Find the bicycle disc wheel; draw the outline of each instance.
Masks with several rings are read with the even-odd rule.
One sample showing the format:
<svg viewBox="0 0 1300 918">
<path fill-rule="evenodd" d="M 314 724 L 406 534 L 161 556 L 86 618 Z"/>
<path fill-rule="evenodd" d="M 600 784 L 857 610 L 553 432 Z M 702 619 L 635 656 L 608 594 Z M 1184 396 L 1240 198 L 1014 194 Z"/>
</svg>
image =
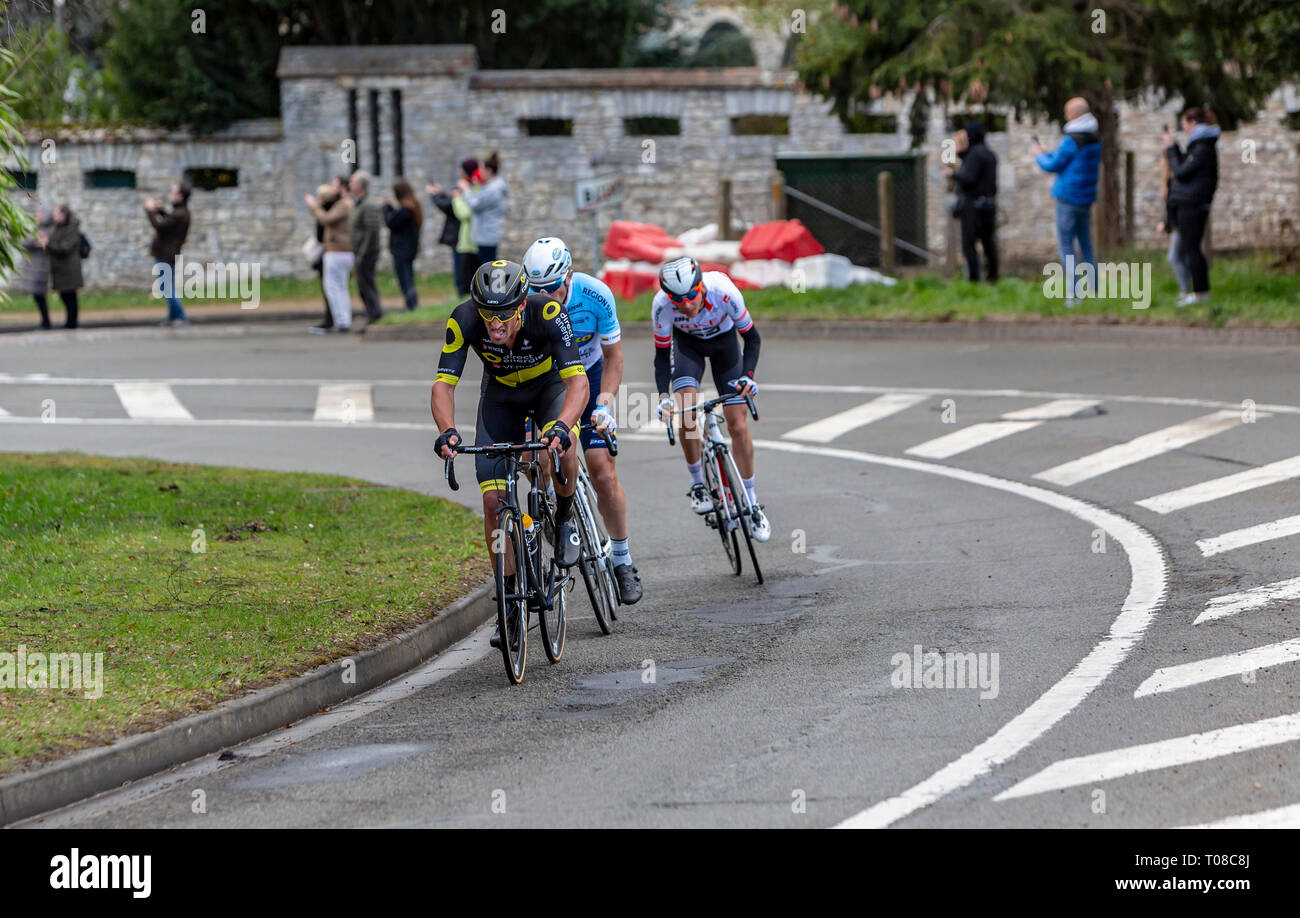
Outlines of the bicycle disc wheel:
<svg viewBox="0 0 1300 918">
<path fill-rule="evenodd" d="M 527 604 L 525 599 L 508 599 L 505 587 L 505 566 L 506 556 L 504 552 L 496 555 L 495 569 L 498 604 L 498 625 L 501 637 L 501 650 L 507 675 L 511 684 L 518 684 L 522 681 L 526 667 L 527 643 Z M 528 582 L 526 549 L 521 521 L 515 510 L 506 508 L 500 514 L 500 528 L 508 540 L 508 545 L 503 547 L 515 557 L 516 594 L 527 593 Z"/>
<path fill-rule="evenodd" d="M 711 514 L 722 540 L 733 574 L 737 575 L 741 574 L 741 558 L 732 516 L 729 509 L 725 491 L 713 457 L 705 457 L 703 465 L 707 488 L 714 500 L 714 509 Z"/>
<path fill-rule="evenodd" d="M 551 607 L 538 609 L 544 651 L 552 664 L 557 663 L 563 656 L 567 634 L 567 593 L 572 581 L 567 572 L 555 564 L 554 533 L 555 529 L 552 521 L 548 520 L 539 529 L 539 564 L 544 592 L 550 597 Z"/>
<path fill-rule="evenodd" d="M 757 557 L 751 530 L 752 522 L 748 493 L 744 488 L 743 481 L 734 460 L 734 457 L 728 450 L 724 466 L 731 484 L 731 493 L 735 496 L 740 520 L 740 529 L 744 536 L 758 584 L 764 583 L 763 575 Z"/>
<path fill-rule="evenodd" d="M 610 575 L 609 558 L 604 555 L 604 540 L 595 520 L 589 497 L 586 492 L 587 480 L 580 477 L 579 496 L 574 505 L 583 542 L 580 570 L 598 625 L 604 635 L 612 633 L 614 616 L 613 611 L 614 603 L 607 579 Z"/>
</svg>

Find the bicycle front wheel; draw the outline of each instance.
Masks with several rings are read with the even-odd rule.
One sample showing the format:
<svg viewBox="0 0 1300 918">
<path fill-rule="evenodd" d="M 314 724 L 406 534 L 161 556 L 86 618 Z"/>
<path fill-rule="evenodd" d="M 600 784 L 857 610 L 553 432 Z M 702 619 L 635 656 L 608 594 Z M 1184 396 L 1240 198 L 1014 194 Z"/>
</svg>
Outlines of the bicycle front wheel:
<svg viewBox="0 0 1300 918">
<path fill-rule="evenodd" d="M 499 525 L 503 550 L 496 554 L 495 567 L 498 608 L 498 625 L 501 638 L 501 650 L 507 675 L 511 684 L 518 684 L 522 681 L 526 667 L 527 645 L 527 601 L 522 597 L 527 594 L 529 581 L 527 553 L 521 519 L 513 507 L 501 510 Z M 505 584 L 507 557 L 513 557 L 516 586 L 512 595 L 519 598 L 509 598 Z"/>
<path fill-rule="evenodd" d="M 566 571 L 555 563 L 554 535 L 555 529 L 553 522 L 548 518 L 544 526 L 539 527 L 539 565 L 545 601 L 549 602 L 549 608 L 543 607 L 538 610 L 544 651 L 552 664 L 559 662 L 564 652 L 567 633 L 567 592 L 573 581 Z"/>
<path fill-rule="evenodd" d="M 612 581 L 612 560 L 607 553 L 607 543 L 595 517 L 590 494 L 590 485 L 586 475 L 581 475 L 574 507 L 583 541 L 582 557 L 580 569 L 597 622 L 603 634 L 608 635 L 612 632 L 616 601 Z"/>
<path fill-rule="evenodd" d="M 734 515 L 731 511 L 723 477 L 720 471 L 722 461 L 716 454 L 704 456 L 703 469 L 707 488 L 713 500 L 714 508 L 710 516 L 721 537 L 733 574 L 737 575 L 741 574 L 741 557 L 735 527 Z"/>
<path fill-rule="evenodd" d="M 729 480 L 730 491 L 734 498 L 739 517 L 740 529 L 743 534 L 756 578 L 759 585 L 765 581 L 757 558 L 752 531 L 751 505 L 740 474 L 734 460 L 734 456 L 729 451 L 726 453 L 724 466 Z"/>
</svg>

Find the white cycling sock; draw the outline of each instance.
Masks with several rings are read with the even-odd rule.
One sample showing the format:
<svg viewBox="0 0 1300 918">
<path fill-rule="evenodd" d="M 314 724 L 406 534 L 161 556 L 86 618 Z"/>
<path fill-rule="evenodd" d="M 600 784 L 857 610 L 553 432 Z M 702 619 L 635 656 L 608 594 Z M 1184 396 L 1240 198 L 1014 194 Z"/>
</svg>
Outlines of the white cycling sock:
<svg viewBox="0 0 1300 918">
<path fill-rule="evenodd" d="M 611 539 L 611 544 L 613 563 L 615 567 L 632 564 L 627 538 L 620 540 Z"/>
<path fill-rule="evenodd" d="M 695 463 L 687 463 L 688 472 L 690 473 L 692 485 L 704 485 L 704 479 L 702 471 L 702 460 Z"/>
<path fill-rule="evenodd" d="M 755 478 L 751 477 L 752 478 L 743 478 L 742 482 L 746 490 L 749 500 L 751 504 L 757 504 L 754 487 Z"/>
</svg>

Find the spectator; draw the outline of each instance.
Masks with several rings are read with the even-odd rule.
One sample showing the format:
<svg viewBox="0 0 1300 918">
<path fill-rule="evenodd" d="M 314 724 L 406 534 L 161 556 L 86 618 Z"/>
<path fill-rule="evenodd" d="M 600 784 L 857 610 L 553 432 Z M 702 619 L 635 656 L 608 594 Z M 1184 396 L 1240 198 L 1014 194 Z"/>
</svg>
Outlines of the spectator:
<svg viewBox="0 0 1300 918">
<path fill-rule="evenodd" d="M 977 240 L 982 246 L 987 269 L 985 273 L 990 283 L 998 280 L 998 259 L 994 235 L 996 210 L 997 176 L 997 157 L 985 144 L 985 127 L 977 120 L 971 120 L 955 139 L 961 166 L 956 172 L 944 170 L 952 175 L 959 198 L 959 213 L 963 254 L 966 262 L 968 279 L 977 282 L 981 279 L 981 267 L 976 245 Z"/>
<path fill-rule="evenodd" d="M 499 175 L 500 160 L 495 150 L 483 164 L 481 171 L 483 179 L 482 184 L 476 189 L 463 177 L 459 183 L 465 201 L 473 213 L 472 237 L 476 246 L 479 264 L 496 259 L 498 247 L 502 238 L 507 205 L 508 185 Z"/>
<path fill-rule="evenodd" d="M 1056 202 L 1056 226 L 1061 263 L 1067 274 L 1066 307 L 1074 307 L 1079 291 L 1071 265 L 1087 264 L 1092 266 L 1092 277 L 1096 276 L 1096 265 L 1090 235 L 1090 208 L 1095 199 L 1102 152 L 1098 122 L 1090 112 L 1087 101 L 1076 96 L 1066 103 L 1064 137 L 1055 151 L 1048 151 L 1036 138 L 1031 147 L 1039 167 L 1048 172 L 1057 173 L 1051 192 Z M 1076 263 L 1074 257 L 1076 239 L 1080 258 Z"/>
<path fill-rule="evenodd" d="M 78 327 L 78 304 L 77 291 L 83 286 L 82 263 L 82 236 L 79 221 L 67 205 L 63 203 L 56 206 L 53 213 L 54 222 L 50 233 L 38 232 L 38 236 L 49 256 L 50 264 L 51 286 L 58 292 L 65 307 L 66 315 L 65 328 L 74 329 Z"/>
<path fill-rule="evenodd" d="M 368 194 L 372 176 L 364 170 L 358 170 L 352 174 L 349 186 L 349 193 L 352 199 L 348 228 L 351 249 L 355 258 L 355 268 L 359 293 L 363 302 L 369 325 L 382 317 L 382 308 L 376 282 L 376 268 L 380 252 L 382 213 L 378 203 Z"/>
<path fill-rule="evenodd" d="M 383 218 L 389 230 L 389 248 L 393 261 L 394 271 L 408 311 L 415 309 L 419 303 L 414 276 L 413 263 L 419 251 L 419 241 L 423 218 L 423 212 L 412 187 L 405 179 L 398 179 L 393 186 L 396 205 L 385 199 L 382 206 Z"/>
<path fill-rule="evenodd" d="M 319 252 L 310 265 L 318 273 L 324 302 L 324 315 L 321 323 L 312 327 L 308 330 L 314 334 L 328 334 L 334 327 L 333 314 L 325 284 L 324 263 L 324 227 L 319 221 L 315 221 L 315 240 L 320 246 Z M 321 208 L 326 211 L 341 197 L 341 183 L 346 180 L 336 178 L 333 184 L 323 184 L 318 187 L 315 194 Z"/>
<path fill-rule="evenodd" d="M 332 327 L 338 333 L 348 333 L 351 323 L 351 310 L 348 277 L 354 262 L 349 235 L 349 219 L 352 209 L 352 202 L 341 190 L 337 181 L 334 191 L 337 195 L 327 207 L 313 195 L 305 195 L 305 202 L 323 230 L 323 278 L 325 294 L 332 313 Z M 312 328 L 313 333 L 325 333 L 326 329 L 319 326 Z"/>
<path fill-rule="evenodd" d="M 1170 239 L 1167 255 L 1167 260 L 1173 270 L 1179 289 L 1178 306 L 1186 305 L 1188 295 L 1192 292 L 1190 272 L 1182 258 L 1180 250 L 1180 238 L 1177 227 L 1175 210 L 1169 200 L 1169 192 L 1172 179 L 1172 172 L 1167 158 L 1162 157 L 1161 161 L 1163 166 L 1165 194 L 1165 216 L 1157 225 L 1157 231 L 1169 234 Z"/>
<path fill-rule="evenodd" d="M 27 254 L 27 260 L 23 268 L 18 285 L 18 289 L 32 296 L 38 308 L 41 318 L 40 328 L 49 330 L 52 326 L 49 317 L 47 299 L 50 277 L 50 260 L 39 234 L 22 241 L 21 245 Z M 37 211 L 37 231 L 48 237 L 53 227 L 53 217 L 51 208 L 42 205 Z"/>
<path fill-rule="evenodd" d="M 447 216 L 439 242 L 452 248 L 453 276 L 458 294 L 462 296 L 468 295 L 468 283 L 478 265 L 477 248 L 473 242 L 471 225 L 472 213 L 463 199 L 460 187 L 453 188 L 448 194 L 440 184 L 434 183 L 427 186 L 427 191 L 432 197 L 434 205 Z M 467 181 L 480 169 L 477 160 L 469 157 L 460 164 L 460 178 Z"/>
<path fill-rule="evenodd" d="M 1207 111 L 1193 105 L 1182 114 L 1181 125 L 1187 136 L 1187 148 L 1184 152 L 1166 128 L 1163 137 L 1166 157 L 1172 172 L 1168 203 L 1174 210 L 1179 239 L 1179 253 L 1190 275 L 1192 293 L 1181 298 L 1180 304 L 1206 301 L 1209 296 L 1208 264 L 1202 249 L 1203 238 L 1218 180 L 1218 162 L 1216 144 L 1221 131 Z"/>
<path fill-rule="evenodd" d="M 153 275 L 157 281 L 161 281 L 162 292 L 168 304 L 168 314 L 162 325 L 167 326 L 187 324 L 188 320 L 180 301 L 181 279 L 175 276 L 176 259 L 187 237 L 190 221 L 190 216 L 187 206 L 192 190 L 190 184 L 182 182 L 173 186 L 169 196 L 172 207 L 170 212 L 164 212 L 162 202 L 155 197 L 145 201 L 146 214 L 156 233 L 150 247 L 150 254 L 154 258 Z"/>
</svg>

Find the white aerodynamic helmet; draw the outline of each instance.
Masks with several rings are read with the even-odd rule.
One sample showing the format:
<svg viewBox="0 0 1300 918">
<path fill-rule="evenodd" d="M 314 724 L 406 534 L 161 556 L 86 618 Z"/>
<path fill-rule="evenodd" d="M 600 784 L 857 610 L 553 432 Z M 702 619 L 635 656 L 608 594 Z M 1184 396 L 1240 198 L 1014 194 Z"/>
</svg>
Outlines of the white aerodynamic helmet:
<svg viewBox="0 0 1300 918">
<path fill-rule="evenodd" d="M 662 290 L 670 296 L 685 297 L 702 281 L 702 271 L 700 265 L 693 257 L 681 256 L 665 263 L 659 271 L 659 283 Z"/>
<path fill-rule="evenodd" d="M 534 289 L 544 289 L 552 287 L 564 281 L 572 266 L 572 259 L 570 251 L 564 241 L 556 237 L 544 237 L 535 241 L 525 252 L 523 263 L 529 286 Z"/>
</svg>

